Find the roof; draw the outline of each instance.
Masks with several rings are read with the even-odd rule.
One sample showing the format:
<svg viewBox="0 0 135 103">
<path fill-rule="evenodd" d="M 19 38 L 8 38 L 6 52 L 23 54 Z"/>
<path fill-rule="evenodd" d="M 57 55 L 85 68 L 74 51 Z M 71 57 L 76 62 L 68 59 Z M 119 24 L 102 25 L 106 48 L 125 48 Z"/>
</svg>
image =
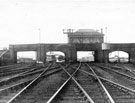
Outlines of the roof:
<svg viewBox="0 0 135 103">
<path fill-rule="evenodd" d="M 97 35 L 102 35 L 104 34 L 97 31 L 98 30 L 90 29 L 80 29 L 75 32 L 73 33 L 75 34 L 88 35 L 94 35 L 92 34 Z"/>
<path fill-rule="evenodd" d="M 75 32 L 97 32 L 93 29 L 80 29 Z"/>
</svg>

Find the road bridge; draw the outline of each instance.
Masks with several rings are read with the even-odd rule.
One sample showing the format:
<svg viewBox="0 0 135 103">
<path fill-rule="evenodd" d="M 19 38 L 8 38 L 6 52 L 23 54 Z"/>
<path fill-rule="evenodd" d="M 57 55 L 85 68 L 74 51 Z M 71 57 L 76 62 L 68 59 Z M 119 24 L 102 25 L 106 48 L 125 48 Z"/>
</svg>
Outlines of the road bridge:
<svg viewBox="0 0 135 103">
<path fill-rule="evenodd" d="M 9 46 L 10 54 L 10 58 L 13 63 L 16 63 L 17 61 L 17 52 L 24 51 L 36 51 L 37 55 L 37 60 L 39 61 L 46 62 L 46 53 L 50 51 L 60 51 L 64 53 L 65 55 L 65 60 L 68 61 L 72 61 L 76 62 L 77 60 L 77 52 L 80 51 L 90 51 L 94 52 L 93 57 L 94 55 L 95 62 L 108 62 L 109 58 L 109 53 L 115 51 L 123 51 L 129 54 L 129 61 L 131 62 L 135 61 L 135 43 L 107 43 L 109 44 L 104 43 L 104 37 L 103 30 L 102 28 L 100 33 L 98 30 L 88 29 L 80 29 L 74 32 L 73 29 L 66 29 L 68 30 L 63 30 L 63 33 L 67 34 L 68 38 L 68 43 L 54 44 L 27 44 L 15 45 L 11 45 Z"/>
<path fill-rule="evenodd" d="M 102 47 L 102 43 L 85 44 L 68 44 L 64 43 L 66 44 L 28 44 L 14 45 L 10 45 L 9 48 L 10 52 L 10 56 L 11 62 L 12 60 L 15 64 L 17 61 L 17 52 L 24 51 L 36 51 L 37 55 L 37 60 L 39 61 L 46 62 L 46 53 L 49 51 L 60 51 L 64 53 L 65 55 L 65 60 L 68 61 L 75 61 L 76 63 L 77 59 L 77 51 L 93 51 L 95 52 L 94 56 L 95 58 L 95 62 L 103 62 L 108 61 L 109 57 L 109 53 L 115 51 L 123 51 L 129 54 L 129 61 L 131 62 L 135 61 L 135 43 L 123 43 L 123 44 L 121 43 L 117 44 L 112 43 L 106 44 L 110 46 L 110 48 L 106 50 L 105 51 Z"/>
<path fill-rule="evenodd" d="M 77 57 L 73 57 L 76 56 L 74 51 L 75 47 L 73 45 L 67 44 L 22 44 L 20 45 L 11 45 L 9 46 L 10 52 L 11 62 L 12 60 L 14 64 L 15 63 L 17 62 L 17 52 L 28 51 L 35 51 L 37 55 L 37 60 L 39 61 L 46 62 L 46 53 L 50 51 L 60 51 L 64 53 L 66 58 L 64 59 L 67 61 L 72 60 Z"/>
</svg>

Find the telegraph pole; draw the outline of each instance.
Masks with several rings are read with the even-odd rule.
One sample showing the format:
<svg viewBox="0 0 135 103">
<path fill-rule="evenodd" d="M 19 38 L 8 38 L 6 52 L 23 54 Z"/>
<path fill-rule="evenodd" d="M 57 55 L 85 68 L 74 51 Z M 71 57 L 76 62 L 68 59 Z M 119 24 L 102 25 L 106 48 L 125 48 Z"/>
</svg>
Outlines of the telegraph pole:
<svg viewBox="0 0 135 103">
<path fill-rule="evenodd" d="M 105 27 L 105 33 L 106 37 L 105 40 L 106 38 L 105 42 L 107 43 L 107 27 Z"/>
<path fill-rule="evenodd" d="M 38 29 L 39 31 L 39 45 L 41 42 L 41 35 L 40 28 Z"/>
<path fill-rule="evenodd" d="M 41 32 L 39 27 L 38 31 L 39 29 L 39 48 L 40 46 L 39 53 L 40 53 L 39 56 L 39 61 L 41 61 L 41 43 L 40 45 L 41 41 Z"/>
</svg>

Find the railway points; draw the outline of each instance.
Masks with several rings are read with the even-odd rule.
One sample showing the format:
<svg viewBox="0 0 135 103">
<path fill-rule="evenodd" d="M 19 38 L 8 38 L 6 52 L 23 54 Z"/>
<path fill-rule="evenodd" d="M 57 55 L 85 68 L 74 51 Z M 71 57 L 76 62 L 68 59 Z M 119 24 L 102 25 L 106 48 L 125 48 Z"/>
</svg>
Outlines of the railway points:
<svg viewBox="0 0 135 103">
<path fill-rule="evenodd" d="M 68 35 L 68 43 L 56 44 L 46 44 L 42 43 L 34 44 L 28 44 L 10 45 L 6 51 L 0 51 L 2 53 L 0 57 L 0 103 L 135 103 L 135 67 L 134 63 L 135 59 L 135 43 L 119 43 L 121 44 L 113 43 L 104 43 L 104 36 L 103 32 L 100 33 L 99 31 L 91 29 L 81 29 L 75 32 L 71 29 L 67 30 L 62 31 Z M 37 58 L 35 60 L 28 58 L 22 58 L 18 60 L 17 53 L 23 51 L 31 51 L 35 52 Z M 123 51 L 127 53 L 128 57 L 124 58 L 124 57 L 120 58 L 119 56 L 115 55 L 115 57 L 111 57 L 112 63 L 109 60 L 109 53 L 112 53 L 114 51 Z M 62 55 L 56 54 L 52 52 L 62 52 Z M 82 51 L 87 54 L 88 57 L 84 57 Z M 79 54 L 82 54 L 82 58 L 79 58 Z M 124 61 L 120 63 L 122 59 Z"/>
<path fill-rule="evenodd" d="M 108 69 L 103 69 L 103 64 L 97 64 L 99 65 L 92 63 L 80 63 L 82 64 L 76 63 L 50 63 L 43 65 L 38 66 L 40 65 L 35 66 L 31 66 L 31 69 L 29 70 L 26 69 L 26 72 L 23 72 L 8 79 L 4 79 L 0 81 L 0 95 L 1 100 L 0 103 L 27 103 L 33 102 L 38 103 L 38 101 L 42 102 L 53 103 L 51 102 L 60 103 L 73 103 L 71 102 L 78 103 L 123 103 L 125 101 L 124 103 L 133 103 L 134 100 L 135 102 L 135 87 L 134 89 L 135 82 L 124 75 L 117 73 Z M 43 72 L 44 70 L 44 74 L 40 74 Z M 91 67 L 93 69 L 88 69 Z M 102 68 L 99 67 L 102 66 Z M 105 68 L 107 68 L 106 65 Z M 44 69 L 47 68 L 49 69 Z"/>
<path fill-rule="evenodd" d="M 28 80 L 24 80 L 22 84 L 21 83 L 21 82 L 15 85 L 17 86 L 12 87 L 13 85 L 9 87 L 7 83 L 7 88 L 6 86 L 4 91 L 4 89 L 0 91 L 2 96 L 1 99 L 4 102 L 0 102 L 1 103 L 6 103 L 9 99 L 8 103 L 27 103 L 25 102 L 29 103 L 33 102 L 38 103 L 38 101 L 42 102 L 51 103 L 55 102 L 56 103 L 108 103 L 133 103 L 135 100 L 135 89 L 134 89 L 127 85 L 122 84 L 121 82 L 117 82 L 115 79 L 116 79 L 120 78 L 121 81 L 123 80 L 119 77 L 123 75 L 113 73 L 109 74 L 109 73 L 113 71 L 109 71 L 103 70 L 102 72 L 97 70 L 100 67 L 97 67 L 93 64 L 89 63 L 73 64 L 67 64 L 62 65 L 58 63 L 56 63 L 49 67 L 49 64 L 45 67 L 44 68 L 49 68 L 47 69 L 40 69 L 36 71 L 29 73 L 25 74 L 25 76 Z M 114 80 L 111 80 L 108 78 L 101 75 L 99 75 L 103 72 L 109 72 L 108 74 L 112 76 Z M 40 79 L 36 80 L 34 78 L 38 79 L 37 78 L 39 74 L 41 75 Z M 46 70 L 45 74 L 40 74 L 40 73 Z M 36 83 L 33 82 L 31 86 L 30 84 L 34 79 Z M 30 80 L 27 76 L 31 76 L 33 75 Z M 17 83 L 17 77 L 15 77 L 16 81 L 14 80 L 15 83 Z M 116 75 L 119 75 L 118 78 Z M 126 83 L 129 80 L 127 79 Z M 8 89 L 10 90 L 6 90 L 6 88 Z M 6 94 L 5 96 L 3 95 Z"/>
</svg>

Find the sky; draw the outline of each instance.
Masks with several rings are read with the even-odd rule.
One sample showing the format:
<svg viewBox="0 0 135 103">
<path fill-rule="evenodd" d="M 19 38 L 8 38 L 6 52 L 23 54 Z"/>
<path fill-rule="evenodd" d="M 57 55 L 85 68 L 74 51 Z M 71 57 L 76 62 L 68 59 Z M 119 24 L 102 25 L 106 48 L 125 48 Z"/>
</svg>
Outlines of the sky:
<svg viewBox="0 0 135 103">
<path fill-rule="evenodd" d="M 77 30 L 78 29 L 92 29 L 99 30 L 102 28 L 105 35 L 105 42 L 114 43 L 135 43 L 134 34 L 135 36 L 135 0 L 0 0 L 0 48 L 4 47 L 8 47 L 11 44 L 22 44 L 45 43 L 67 43 L 67 35 L 63 33 L 62 29 L 69 29 L 69 28 Z"/>
</svg>

